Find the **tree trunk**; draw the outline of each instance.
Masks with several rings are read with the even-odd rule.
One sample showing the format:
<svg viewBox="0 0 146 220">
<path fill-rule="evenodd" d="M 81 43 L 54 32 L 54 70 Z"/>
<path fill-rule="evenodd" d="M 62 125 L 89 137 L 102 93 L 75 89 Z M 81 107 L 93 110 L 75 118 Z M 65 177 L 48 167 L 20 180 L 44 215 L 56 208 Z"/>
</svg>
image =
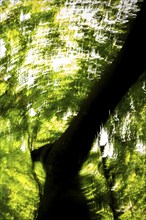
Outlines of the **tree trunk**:
<svg viewBox="0 0 146 220">
<path fill-rule="evenodd" d="M 124 45 L 118 56 L 109 69 L 105 71 L 105 73 L 100 81 L 96 83 L 88 97 L 83 103 L 77 116 L 72 121 L 68 128 L 56 142 L 52 145 L 51 150 L 49 145 L 46 145 L 39 150 L 34 150 L 32 153 L 32 160 L 43 160 L 46 172 L 46 179 L 44 189 L 44 193 L 40 205 L 37 220 L 54 220 L 58 219 L 71 220 L 89 220 L 88 208 L 85 199 L 80 190 L 78 178 L 78 173 L 91 148 L 94 139 L 101 126 L 108 120 L 109 114 L 111 114 L 132 85 L 137 81 L 139 77 L 144 71 L 146 67 L 145 53 L 146 49 L 146 3 L 144 0 L 141 10 L 135 20 Z"/>
</svg>

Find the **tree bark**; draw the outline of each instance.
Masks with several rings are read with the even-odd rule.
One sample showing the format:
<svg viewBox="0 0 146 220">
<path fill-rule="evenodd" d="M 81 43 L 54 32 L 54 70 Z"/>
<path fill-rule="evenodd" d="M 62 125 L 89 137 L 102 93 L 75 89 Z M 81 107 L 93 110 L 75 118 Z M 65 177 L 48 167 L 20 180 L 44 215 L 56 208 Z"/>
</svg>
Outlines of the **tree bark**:
<svg viewBox="0 0 146 220">
<path fill-rule="evenodd" d="M 86 220 L 90 218 L 88 214 L 88 208 L 85 200 L 80 190 L 78 178 L 78 173 L 91 148 L 94 139 L 96 135 L 100 130 L 101 125 L 105 124 L 105 123 L 123 97 L 128 91 L 131 86 L 135 83 L 146 68 L 146 61 L 145 57 L 146 45 L 146 2 L 144 1 L 141 9 L 133 23 L 132 27 L 128 35 L 124 45 L 118 56 L 109 69 L 105 71 L 103 77 L 99 82 L 95 84 L 91 92 L 88 97 L 83 103 L 77 116 L 72 121 L 68 128 L 54 144 L 53 142 L 51 149 L 48 144 L 40 149 L 32 151 L 32 159 L 36 161 L 35 155 L 39 156 L 39 160 L 44 160 L 44 151 L 45 153 L 45 161 L 46 179 L 44 189 L 44 193 L 40 205 L 37 220 L 55 220 L 59 218 L 66 219 Z"/>
</svg>

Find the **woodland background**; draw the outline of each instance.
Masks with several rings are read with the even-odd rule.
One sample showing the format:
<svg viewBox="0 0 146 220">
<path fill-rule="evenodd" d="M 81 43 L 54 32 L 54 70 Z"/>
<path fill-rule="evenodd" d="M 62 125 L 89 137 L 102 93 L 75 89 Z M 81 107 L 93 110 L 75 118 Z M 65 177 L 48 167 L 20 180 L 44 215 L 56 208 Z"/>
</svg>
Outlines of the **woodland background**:
<svg viewBox="0 0 146 220">
<path fill-rule="evenodd" d="M 135 18 L 142 1 L 132 0 L 107 0 L 103 1 L 93 0 L 61 0 L 0 0 L 0 7 L 0 220 L 32 220 L 37 209 L 39 200 L 38 181 L 43 185 L 45 175 L 40 164 L 37 164 L 34 172 L 30 156 L 30 150 L 57 140 L 69 125 L 71 120 L 77 113 L 82 100 L 86 97 L 95 81 L 100 80 L 104 71 L 117 55 L 124 42 L 132 22 Z M 146 187 L 145 183 L 146 133 L 146 72 L 136 83 L 124 98 L 97 137 L 89 156 L 81 171 L 81 177 L 82 187 L 88 200 L 90 208 L 93 214 L 93 219 L 113 219 L 113 212 L 118 211 L 120 220 L 144 220 L 146 212 L 145 195 Z M 105 144 L 104 153 L 102 150 Z M 37 182 L 35 172 L 37 173 Z"/>
</svg>

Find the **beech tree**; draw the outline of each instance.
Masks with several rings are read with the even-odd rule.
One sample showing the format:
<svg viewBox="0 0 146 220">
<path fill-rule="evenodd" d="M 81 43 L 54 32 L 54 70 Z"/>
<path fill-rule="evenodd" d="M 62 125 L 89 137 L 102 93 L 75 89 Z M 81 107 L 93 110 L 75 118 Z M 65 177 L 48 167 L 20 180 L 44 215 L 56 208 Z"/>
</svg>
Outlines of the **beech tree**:
<svg viewBox="0 0 146 220">
<path fill-rule="evenodd" d="M 9 0 L 0 2 L 0 126 L 0 219 L 17 220 L 31 220 L 47 214 L 52 215 L 55 219 L 56 210 L 60 210 L 60 215 L 69 215 L 69 219 L 78 217 L 85 218 L 97 219 L 144 220 L 145 204 L 145 167 L 146 125 L 145 121 L 146 109 L 146 70 L 142 75 L 144 62 L 143 50 L 145 52 L 145 15 L 139 25 L 135 25 L 135 19 L 144 1 L 106 0 L 102 1 L 92 0 L 54 0 L 50 1 L 42 0 Z M 53 201 L 48 202 L 49 197 L 47 183 L 51 187 L 51 178 L 56 186 L 56 194 L 51 190 L 56 205 L 51 208 Z M 33 160 L 41 160 L 47 173 L 47 177 L 40 163 L 31 161 L 31 151 Z M 133 30 L 134 34 L 130 34 L 127 40 L 125 36 Z M 127 45 L 119 52 L 126 40 Z M 61 194 L 64 187 L 65 197 Z M 132 22 L 138 30 L 132 28 Z M 49 179 L 50 172 L 54 175 Z M 50 148 L 50 155 L 47 149 Z M 59 192 L 60 197 L 56 197 Z M 46 211 L 50 207 L 50 212 Z"/>
<path fill-rule="evenodd" d="M 85 208 L 85 202 L 79 189 L 78 182 L 78 173 L 90 150 L 95 137 L 100 130 L 101 126 L 105 124 L 109 116 L 114 110 L 123 97 L 134 83 L 136 82 L 145 69 L 145 60 L 143 55 L 146 48 L 146 33 L 144 27 L 146 19 L 146 2 L 143 2 L 140 12 L 134 22 L 125 43 L 118 56 L 115 60 L 112 65 L 104 74 L 101 80 L 96 84 L 94 86 L 88 98 L 83 103 L 77 116 L 72 121 L 68 128 L 55 143 L 46 145 L 37 150 L 32 151 L 32 157 L 33 161 L 42 161 L 46 173 L 46 177 L 43 196 L 42 196 L 37 219 L 39 220 L 46 219 L 55 219 L 59 218 L 68 219 L 89 219 L 87 206 Z M 118 214 L 113 211 L 114 219 L 118 219 Z"/>
</svg>

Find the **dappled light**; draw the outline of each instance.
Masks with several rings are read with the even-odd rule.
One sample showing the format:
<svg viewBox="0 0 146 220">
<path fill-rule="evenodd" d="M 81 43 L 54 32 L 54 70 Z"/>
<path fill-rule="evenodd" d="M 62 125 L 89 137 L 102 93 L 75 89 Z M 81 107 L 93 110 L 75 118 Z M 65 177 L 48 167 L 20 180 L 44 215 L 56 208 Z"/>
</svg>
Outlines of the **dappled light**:
<svg viewBox="0 0 146 220">
<path fill-rule="evenodd" d="M 55 143 L 70 125 L 72 120 L 78 113 L 83 100 L 87 98 L 94 84 L 102 79 L 104 71 L 108 69 L 117 56 L 122 47 L 142 4 L 141 0 L 99 0 L 64 0 L 60 1 L 54 0 L 50 1 L 42 0 L 1 0 L 0 5 L 0 130 L 0 198 L 0 220 L 34 220 L 37 215 L 40 196 L 44 188 L 45 174 L 42 167 L 39 163 L 33 164 L 30 156 L 32 151 L 48 143 Z M 130 89 L 111 115 L 109 109 L 109 120 L 101 128 L 100 132 L 96 136 L 88 156 L 80 171 L 80 179 L 83 192 L 87 200 L 91 215 L 91 220 L 101 219 L 124 220 L 144 220 L 145 204 L 145 170 L 146 144 L 146 70 Z"/>
</svg>

